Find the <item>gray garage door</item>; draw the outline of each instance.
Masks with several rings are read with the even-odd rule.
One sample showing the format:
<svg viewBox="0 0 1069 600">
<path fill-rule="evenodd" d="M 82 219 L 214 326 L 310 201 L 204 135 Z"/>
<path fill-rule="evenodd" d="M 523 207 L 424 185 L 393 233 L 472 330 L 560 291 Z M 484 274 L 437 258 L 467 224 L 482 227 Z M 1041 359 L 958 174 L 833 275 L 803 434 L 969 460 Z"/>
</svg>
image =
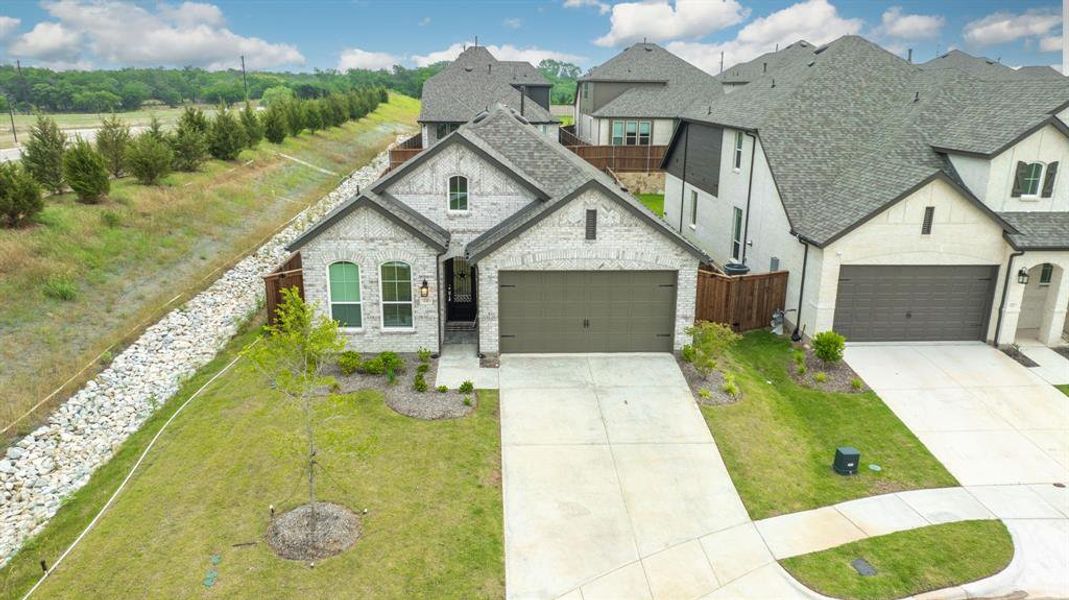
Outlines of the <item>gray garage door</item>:
<svg viewBox="0 0 1069 600">
<path fill-rule="evenodd" d="M 945 341 L 982 340 L 985 335 L 993 299 L 998 266 L 843 266 L 840 271 L 834 328 L 852 341 Z"/>
<path fill-rule="evenodd" d="M 676 289 L 676 272 L 666 271 L 516 271 L 499 273 L 499 321 L 500 351 L 541 353 L 564 352 L 627 352 L 672 351 Z"/>
</svg>

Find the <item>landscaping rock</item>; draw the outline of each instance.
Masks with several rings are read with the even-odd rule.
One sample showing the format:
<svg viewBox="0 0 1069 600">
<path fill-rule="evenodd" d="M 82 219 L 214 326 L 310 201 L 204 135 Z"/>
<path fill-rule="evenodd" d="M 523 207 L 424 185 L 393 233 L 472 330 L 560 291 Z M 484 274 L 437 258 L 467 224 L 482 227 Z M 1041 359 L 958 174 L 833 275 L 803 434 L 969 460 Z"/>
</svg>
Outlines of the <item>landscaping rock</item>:
<svg viewBox="0 0 1069 600">
<path fill-rule="evenodd" d="M 163 317 L 114 358 L 109 366 L 59 407 L 43 425 L 7 450 L 6 460 L 0 460 L 0 470 L 6 490 L 16 490 L 0 504 L 0 566 L 4 565 L 26 540 L 40 531 L 55 513 L 63 499 L 85 485 L 93 471 L 109 460 L 130 434 L 138 430 L 161 404 L 175 395 L 184 381 L 210 361 L 231 339 L 241 324 L 260 307 L 264 292 L 262 276 L 274 270 L 288 255 L 285 246 L 329 211 L 374 181 L 388 167 L 388 152 L 384 152 L 340 183 L 337 188 L 295 217 L 283 230 L 218 278 L 212 285 Z"/>
</svg>

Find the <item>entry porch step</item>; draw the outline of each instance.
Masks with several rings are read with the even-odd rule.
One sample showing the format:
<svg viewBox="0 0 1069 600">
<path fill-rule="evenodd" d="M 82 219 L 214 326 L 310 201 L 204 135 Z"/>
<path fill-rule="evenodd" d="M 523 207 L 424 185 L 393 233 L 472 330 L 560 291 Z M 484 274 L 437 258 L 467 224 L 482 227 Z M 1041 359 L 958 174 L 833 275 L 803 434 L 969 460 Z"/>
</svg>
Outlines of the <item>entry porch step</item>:
<svg viewBox="0 0 1069 600">
<path fill-rule="evenodd" d="M 447 321 L 445 328 L 448 331 L 472 331 L 476 329 L 477 321 Z"/>
</svg>

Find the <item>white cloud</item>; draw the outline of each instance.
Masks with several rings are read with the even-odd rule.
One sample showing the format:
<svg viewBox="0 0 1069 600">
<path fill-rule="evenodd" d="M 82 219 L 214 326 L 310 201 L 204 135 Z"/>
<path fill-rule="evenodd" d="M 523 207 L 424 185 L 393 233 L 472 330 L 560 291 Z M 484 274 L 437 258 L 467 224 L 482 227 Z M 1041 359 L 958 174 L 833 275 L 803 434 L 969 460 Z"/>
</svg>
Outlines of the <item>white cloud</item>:
<svg viewBox="0 0 1069 600">
<path fill-rule="evenodd" d="M 368 69 L 372 70 L 389 69 L 394 65 L 399 64 L 403 61 L 392 54 L 380 52 L 371 52 L 356 48 L 347 48 L 341 52 L 337 68 L 339 71 L 344 72 L 350 69 Z"/>
<path fill-rule="evenodd" d="M 15 32 L 21 23 L 21 19 L 10 17 L 0 15 L 0 41 L 8 38 L 11 34 Z"/>
<path fill-rule="evenodd" d="M 175 5 L 160 4 L 154 12 L 126 0 L 57 0 L 43 3 L 43 7 L 55 21 L 40 22 L 31 32 L 17 39 L 10 52 L 45 60 L 89 61 L 120 65 L 166 65 L 181 66 L 190 65 L 216 69 L 233 68 L 239 64 L 239 56 L 244 54 L 247 67 L 254 69 L 303 64 L 305 59 L 294 45 L 271 43 L 259 38 L 238 35 L 227 28 L 221 11 L 215 5 L 192 2 Z M 47 28 L 34 34 L 41 27 Z"/>
<path fill-rule="evenodd" d="M 1024 38 L 1038 37 L 1047 35 L 1061 24 L 1061 18 L 1056 10 L 1037 9 L 1018 14 L 1006 12 L 997 12 L 986 16 L 978 20 L 967 23 L 964 29 L 964 39 L 970 43 L 983 46 L 1009 42 Z"/>
<path fill-rule="evenodd" d="M 564 0 L 564 7 L 569 8 L 596 7 L 601 14 L 607 14 L 611 9 L 611 5 L 606 2 L 598 0 Z"/>
<path fill-rule="evenodd" d="M 882 14 L 880 26 L 875 33 L 905 40 L 933 39 L 938 37 L 942 27 L 945 23 L 945 18 L 938 15 L 904 14 L 900 6 L 893 6 Z"/>
<path fill-rule="evenodd" d="M 504 26 L 511 29 L 519 29 L 522 25 L 522 20 L 518 18 L 506 18 L 503 22 Z"/>
<path fill-rule="evenodd" d="M 666 45 L 667 49 L 708 72 L 718 73 L 720 65 L 720 52 L 724 52 L 724 68 L 750 60 L 764 53 L 775 50 L 776 45 L 784 46 L 802 39 L 818 45 L 826 43 L 844 35 L 856 34 L 861 30 L 863 23 L 860 19 L 844 19 L 838 14 L 837 9 L 826 0 L 806 0 L 757 19 L 742 28 L 734 39 L 723 43 L 673 42 Z"/>
<path fill-rule="evenodd" d="M 662 41 L 683 38 L 696 38 L 742 22 L 749 14 L 749 9 L 745 8 L 736 0 L 676 0 L 674 6 L 665 0 L 654 2 L 626 2 L 617 4 L 612 7 L 610 32 L 594 41 L 598 46 L 622 46 L 646 39 L 653 41 Z"/>
<path fill-rule="evenodd" d="M 535 47 L 519 48 L 509 44 L 500 46 L 488 45 L 484 46 L 496 59 L 506 61 L 525 61 L 536 65 L 544 59 L 552 59 L 560 61 L 575 63 L 585 61 L 584 57 Z M 417 66 L 426 66 L 437 62 L 454 60 L 464 49 L 465 44 L 457 42 L 445 49 L 422 55 L 414 55 L 408 58 Z"/>
<path fill-rule="evenodd" d="M 1058 35 L 1045 37 L 1040 40 L 1040 51 L 1045 52 L 1056 52 L 1063 51 L 1062 36 Z"/>
<path fill-rule="evenodd" d="M 431 22 L 431 17 L 427 16 L 424 16 L 418 23 L 419 26 L 422 27 L 428 26 Z"/>
</svg>

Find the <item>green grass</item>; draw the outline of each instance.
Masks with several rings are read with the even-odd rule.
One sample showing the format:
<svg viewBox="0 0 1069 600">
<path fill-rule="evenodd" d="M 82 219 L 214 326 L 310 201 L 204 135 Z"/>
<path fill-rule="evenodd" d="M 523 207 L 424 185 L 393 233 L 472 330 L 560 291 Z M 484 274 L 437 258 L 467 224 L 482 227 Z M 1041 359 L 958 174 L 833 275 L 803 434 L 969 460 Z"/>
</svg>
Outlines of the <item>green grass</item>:
<svg viewBox="0 0 1069 600">
<path fill-rule="evenodd" d="M 16 230 L 0 229 L 0 336 L 6 342 L 0 346 L 0 428 L 6 425 L 75 374 L 107 347 L 129 341 L 138 325 L 154 321 L 167 309 L 160 307 L 180 293 L 185 298 L 211 282 L 224 269 L 303 208 L 336 186 L 341 176 L 367 163 L 400 133 L 413 130 L 420 103 L 414 99 L 395 95 L 370 116 L 337 128 L 287 139 L 280 145 L 265 143 L 244 152 L 237 162 L 208 161 L 198 173 L 173 173 L 159 187 L 143 186 L 129 177 L 113 181 L 108 201 L 99 205 L 79 205 L 69 193 L 49 198 L 36 226 Z M 332 176 L 278 156 L 279 151 L 339 174 Z M 94 373 L 91 369 L 71 383 L 69 390 Z M 21 432 L 34 426 L 33 419 L 20 424 Z"/>
<path fill-rule="evenodd" d="M 782 560 L 781 564 L 798 580 L 813 590 L 832 597 L 855 600 L 879 600 L 899 598 L 978 580 L 999 572 L 1008 565 L 1014 553 L 1012 540 L 1005 526 L 998 520 L 960 522 L 932 526 L 866 539 L 823 551 Z M 876 568 L 877 575 L 862 578 L 849 563 L 860 556 Z"/>
<path fill-rule="evenodd" d="M 1054 387 L 1056 387 L 1061 391 L 1068 396 L 1069 396 L 1069 384 L 1065 385 L 1059 385 Z"/>
<path fill-rule="evenodd" d="M 643 204 L 658 216 L 663 216 L 664 212 L 664 194 L 639 194 L 638 197 Z"/>
<path fill-rule="evenodd" d="M 473 415 L 460 420 L 429 422 L 400 416 L 385 406 L 380 392 L 368 391 L 325 399 L 319 403 L 319 497 L 369 513 L 362 517 L 362 536 L 351 551 L 316 563 L 315 568 L 277 558 L 263 542 L 271 504 L 282 512 L 306 500 L 302 468 L 302 421 L 297 407 L 278 398 L 247 364 L 240 362 L 191 403 L 165 431 L 139 471 L 111 509 L 39 591 L 39 598 L 127 598 L 132 590 L 145 598 L 184 598 L 205 595 L 248 598 L 409 597 L 503 597 L 504 575 L 498 403 L 496 392 L 479 392 L 479 407 Z M 68 502 L 38 537 L 26 546 L 0 574 L 4 598 L 20 596 L 40 575 L 38 559 L 54 560 L 100 508 L 169 414 L 257 334 L 249 331 L 234 340 L 227 351 L 185 385 L 179 396 L 169 402 Z M 218 581 L 209 592 L 201 583 L 210 567 L 219 571 Z M 223 558 L 217 567 L 209 561 L 215 553 Z"/>
<path fill-rule="evenodd" d="M 743 398 L 731 405 L 701 407 L 733 480 L 753 520 L 820 507 L 855 498 L 894 491 L 959 485 L 954 478 L 874 393 L 831 393 L 797 385 L 786 373 L 792 363 L 790 343 L 763 331 L 745 335 L 731 351 L 729 370 L 734 370 Z M 854 446 L 861 450 L 862 468 L 857 476 L 841 477 L 830 469 L 836 446 Z M 881 466 L 881 472 L 870 471 L 866 466 L 872 462 Z"/>
</svg>

